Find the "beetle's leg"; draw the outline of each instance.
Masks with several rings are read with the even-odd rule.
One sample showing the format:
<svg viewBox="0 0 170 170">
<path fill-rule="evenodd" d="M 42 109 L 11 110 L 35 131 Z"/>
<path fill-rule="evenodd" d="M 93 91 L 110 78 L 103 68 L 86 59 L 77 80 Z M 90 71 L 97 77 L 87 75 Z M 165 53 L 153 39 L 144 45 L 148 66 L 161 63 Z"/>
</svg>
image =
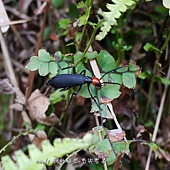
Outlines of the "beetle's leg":
<svg viewBox="0 0 170 170">
<path fill-rule="evenodd" d="M 77 91 L 72 93 L 69 103 L 69 106 L 72 100 L 74 98 L 72 97 L 78 94 L 82 87 L 82 84 Z"/>
<path fill-rule="evenodd" d="M 71 88 L 72 87 L 65 87 L 59 90 L 60 92 L 65 91 Z"/>
<path fill-rule="evenodd" d="M 73 98 L 73 96 L 78 94 L 82 87 L 81 85 L 78 90 L 75 92 L 73 92 L 69 101 L 69 106 Z M 67 87 L 60 89 L 60 92 L 63 91 L 69 90 L 71 87 Z"/>
<path fill-rule="evenodd" d="M 102 109 L 99 104 L 96 100 L 92 94 L 90 87 L 90 84 L 87 84 L 88 90 L 91 97 L 97 105 L 98 106 L 101 111 Z"/>
<path fill-rule="evenodd" d="M 73 73 L 76 74 L 76 70 L 74 66 L 72 67 L 73 69 Z"/>
<path fill-rule="evenodd" d="M 78 74 L 82 74 L 85 75 L 86 71 L 87 70 L 83 70 Z"/>
</svg>

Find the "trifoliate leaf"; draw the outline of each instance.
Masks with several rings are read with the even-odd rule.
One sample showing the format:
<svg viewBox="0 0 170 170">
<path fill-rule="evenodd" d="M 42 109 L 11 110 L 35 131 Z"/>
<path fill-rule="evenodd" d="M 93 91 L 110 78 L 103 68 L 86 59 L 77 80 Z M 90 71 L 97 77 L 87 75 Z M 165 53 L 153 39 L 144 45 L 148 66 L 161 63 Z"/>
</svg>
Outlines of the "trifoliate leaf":
<svg viewBox="0 0 170 170">
<path fill-rule="evenodd" d="M 47 52 L 45 51 L 47 50 L 42 49 L 38 51 L 38 56 L 41 61 L 45 62 L 49 62 L 51 59 L 51 57 L 49 53 Z"/>
<path fill-rule="evenodd" d="M 34 71 L 38 70 L 39 67 L 42 62 L 37 56 L 32 56 L 29 62 L 25 67 L 25 68 L 29 70 Z"/>
</svg>

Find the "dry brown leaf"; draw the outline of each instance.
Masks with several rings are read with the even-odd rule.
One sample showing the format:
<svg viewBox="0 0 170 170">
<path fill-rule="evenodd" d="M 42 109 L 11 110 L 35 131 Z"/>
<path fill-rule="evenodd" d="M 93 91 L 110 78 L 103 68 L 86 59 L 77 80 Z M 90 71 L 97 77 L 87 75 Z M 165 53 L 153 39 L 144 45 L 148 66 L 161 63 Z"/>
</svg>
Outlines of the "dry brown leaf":
<svg viewBox="0 0 170 170">
<path fill-rule="evenodd" d="M 139 131 L 138 132 L 136 136 L 136 138 L 137 138 L 141 137 L 144 132 L 147 132 L 146 128 L 144 126 L 140 125 L 137 127 L 135 128 Z"/>
<path fill-rule="evenodd" d="M 107 158 L 109 156 L 109 152 L 100 152 L 100 150 L 96 148 L 94 148 L 94 152 L 98 157 L 100 159 Z"/>
<path fill-rule="evenodd" d="M 29 134 L 29 137 L 32 142 L 32 144 L 35 144 L 37 148 L 42 149 L 42 144 L 41 146 L 42 141 L 46 140 L 47 139 L 47 135 L 45 131 L 43 130 L 39 130 L 34 134 Z"/>
<path fill-rule="evenodd" d="M 114 130 L 109 130 L 108 129 L 107 134 L 110 140 L 114 142 L 122 140 L 125 136 L 126 134 L 124 133 L 126 132 L 121 129 L 112 129 Z"/>
<path fill-rule="evenodd" d="M 119 169 L 120 166 L 121 168 L 122 162 L 121 160 L 124 154 L 125 153 L 120 153 L 117 157 L 117 158 L 114 164 L 114 168 L 112 169 L 117 170 Z"/>
<path fill-rule="evenodd" d="M 37 137 L 41 139 L 45 139 L 43 140 L 47 139 L 47 135 L 45 131 L 43 130 L 38 130 L 36 133 Z"/>
<path fill-rule="evenodd" d="M 50 100 L 42 94 L 41 94 L 39 90 L 38 89 L 33 92 L 28 100 L 28 102 L 29 114 L 32 120 L 35 120 L 40 123 L 47 125 L 55 125 L 59 120 L 57 116 L 53 113 L 50 114 L 50 116 L 46 116 L 45 112 L 46 112 L 50 104 Z"/>
<path fill-rule="evenodd" d="M 112 99 L 110 99 L 104 96 L 101 96 L 100 101 L 100 103 L 104 104 L 108 103 L 112 101 Z"/>
</svg>

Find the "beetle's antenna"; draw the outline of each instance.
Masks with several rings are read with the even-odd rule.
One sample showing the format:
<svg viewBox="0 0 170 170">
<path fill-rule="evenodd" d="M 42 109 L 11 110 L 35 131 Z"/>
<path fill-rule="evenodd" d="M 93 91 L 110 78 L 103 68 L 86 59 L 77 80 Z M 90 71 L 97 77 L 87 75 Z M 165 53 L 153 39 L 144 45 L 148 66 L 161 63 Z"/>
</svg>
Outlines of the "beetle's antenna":
<svg viewBox="0 0 170 170">
<path fill-rule="evenodd" d="M 62 59 L 58 59 L 60 58 L 55 54 L 53 54 L 53 57 L 58 66 L 61 70 L 70 69 L 68 68 L 73 68 L 73 72 L 75 72 L 75 66 L 73 65 L 63 68 L 61 67 L 59 63 L 61 60 Z M 67 62 L 66 63 L 70 61 L 62 60 L 63 61 Z"/>
<path fill-rule="evenodd" d="M 100 80 L 103 79 L 104 76 L 110 73 L 115 72 L 118 74 L 125 73 L 123 72 L 118 73 L 120 72 L 116 72 L 117 70 L 122 68 L 126 66 L 127 65 L 123 66 L 122 66 L 109 71 L 105 73 L 101 76 Z M 126 71 L 125 70 L 125 72 L 126 72 Z"/>
<path fill-rule="evenodd" d="M 111 82 L 103 82 L 101 83 L 103 87 L 104 84 L 116 84 L 121 86 L 123 84 Z"/>
<path fill-rule="evenodd" d="M 83 74 L 85 77 L 86 71 L 87 70 L 82 70 L 79 74 Z"/>
</svg>

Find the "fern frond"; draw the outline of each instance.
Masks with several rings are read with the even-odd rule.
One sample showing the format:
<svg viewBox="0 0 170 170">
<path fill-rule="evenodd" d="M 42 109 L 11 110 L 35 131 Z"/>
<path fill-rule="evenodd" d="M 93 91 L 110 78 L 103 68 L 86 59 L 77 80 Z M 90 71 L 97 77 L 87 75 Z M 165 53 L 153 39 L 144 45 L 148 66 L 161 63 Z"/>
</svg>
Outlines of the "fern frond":
<svg viewBox="0 0 170 170">
<path fill-rule="evenodd" d="M 46 165 L 49 166 L 53 164 L 54 164 L 56 158 L 60 158 L 67 154 L 79 149 L 85 149 L 90 146 L 92 137 L 92 135 L 88 133 L 88 134 L 85 135 L 83 139 L 79 139 L 65 138 L 61 140 L 62 139 L 55 139 L 53 145 L 47 140 L 43 141 L 42 144 L 42 151 L 37 148 L 34 144 L 28 146 L 28 150 L 29 156 L 26 156 L 23 152 L 22 150 L 16 151 L 15 154 L 16 160 L 16 164 L 8 155 L 3 157 L 2 158 L 2 165 L 4 170 L 40 170 L 44 169 Z"/>
<path fill-rule="evenodd" d="M 129 7 L 136 3 L 135 2 L 134 0 L 113 0 L 111 1 L 115 4 L 107 4 L 106 6 L 109 11 L 110 12 L 103 12 L 101 9 L 97 12 L 101 15 L 101 17 L 102 15 L 104 20 L 102 25 L 101 27 L 101 31 L 96 37 L 97 40 L 102 40 L 107 34 L 110 30 L 113 25 L 117 25 L 117 19 L 123 14 L 121 13 L 125 12 L 128 8 Z"/>
</svg>

